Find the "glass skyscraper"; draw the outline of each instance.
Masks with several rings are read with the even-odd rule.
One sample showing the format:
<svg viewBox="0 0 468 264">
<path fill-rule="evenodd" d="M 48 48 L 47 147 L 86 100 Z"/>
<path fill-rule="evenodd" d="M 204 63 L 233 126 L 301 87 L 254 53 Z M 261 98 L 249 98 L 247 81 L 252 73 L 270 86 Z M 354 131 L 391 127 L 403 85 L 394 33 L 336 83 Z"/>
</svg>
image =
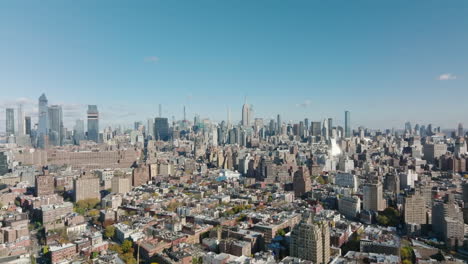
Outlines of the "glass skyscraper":
<svg viewBox="0 0 468 264">
<path fill-rule="evenodd" d="M 80 141 L 85 139 L 84 121 L 79 119 L 80 120 L 76 120 L 76 121 L 73 132 L 73 136 L 74 144 L 79 145 L 80 143 Z"/>
<path fill-rule="evenodd" d="M 25 119 L 25 132 L 27 135 L 31 135 L 31 118 L 30 116 L 26 116 Z"/>
<path fill-rule="evenodd" d="M 168 120 L 167 118 L 163 118 L 159 117 L 154 119 L 154 135 L 156 140 L 168 141 L 170 136 L 169 135 L 169 127 Z"/>
<path fill-rule="evenodd" d="M 9 136 L 14 135 L 15 133 L 14 116 L 14 109 L 10 108 L 7 108 L 6 111 L 6 135 Z"/>
<path fill-rule="evenodd" d="M 49 143 L 55 146 L 59 146 L 62 145 L 63 141 L 64 134 L 63 123 L 63 117 L 62 110 L 61 106 L 57 105 L 53 105 L 48 108 L 49 129 Z"/>
<path fill-rule="evenodd" d="M 345 111 L 345 138 L 350 138 L 351 136 L 351 128 L 350 117 L 350 113 L 349 111 Z"/>
<path fill-rule="evenodd" d="M 48 134 L 48 124 L 49 126 L 48 117 L 48 101 L 45 95 L 46 94 L 42 94 L 39 99 L 39 120 L 37 132 L 37 146 L 40 148 L 44 148 L 46 143 L 46 138 Z"/>
<path fill-rule="evenodd" d="M 99 142 L 99 113 L 96 105 L 88 105 L 87 118 L 87 129 L 88 133 L 87 135 L 89 140 L 93 141 L 97 143 Z"/>
</svg>

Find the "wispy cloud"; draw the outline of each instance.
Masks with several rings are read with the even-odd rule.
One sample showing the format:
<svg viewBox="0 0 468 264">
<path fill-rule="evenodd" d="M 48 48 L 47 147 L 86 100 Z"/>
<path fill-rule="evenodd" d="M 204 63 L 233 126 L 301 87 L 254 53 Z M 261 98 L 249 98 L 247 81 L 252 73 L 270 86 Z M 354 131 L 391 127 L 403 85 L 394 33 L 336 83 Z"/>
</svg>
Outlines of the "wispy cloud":
<svg viewBox="0 0 468 264">
<path fill-rule="evenodd" d="M 446 74 L 441 74 L 441 75 L 437 77 L 437 80 L 443 81 L 448 80 L 453 80 L 457 79 L 457 76 L 456 76 L 451 73 L 444 73 Z"/>
<path fill-rule="evenodd" d="M 296 103 L 296 107 L 300 107 L 305 108 L 309 107 L 311 105 L 311 101 L 309 100 L 305 100 L 304 102 L 297 104 Z"/>
<path fill-rule="evenodd" d="M 155 63 L 159 61 L 159 57 L 155 56 L 147 56 L 149 57 L 145 57 L 144 60 L 146 62 L 151 63 Z"/>
</svg>

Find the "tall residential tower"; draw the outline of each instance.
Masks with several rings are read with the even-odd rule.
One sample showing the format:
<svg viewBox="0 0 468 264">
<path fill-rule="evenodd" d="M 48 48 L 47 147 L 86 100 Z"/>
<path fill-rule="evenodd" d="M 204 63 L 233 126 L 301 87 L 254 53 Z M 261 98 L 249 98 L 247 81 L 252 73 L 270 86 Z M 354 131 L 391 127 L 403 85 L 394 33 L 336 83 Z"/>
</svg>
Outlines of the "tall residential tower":
<svg viewBox="0 0 468 264">
<path fill-rule="evenodd" d="M 37 145 L 40 149 L 45 147 L 49 129 L 48 128 L 49 123 L 48 118 L 48 101 L 45 95 L 46 94 L 42 94 L 39 99 L 39 120 L 37 132 Z"/>
</svg>

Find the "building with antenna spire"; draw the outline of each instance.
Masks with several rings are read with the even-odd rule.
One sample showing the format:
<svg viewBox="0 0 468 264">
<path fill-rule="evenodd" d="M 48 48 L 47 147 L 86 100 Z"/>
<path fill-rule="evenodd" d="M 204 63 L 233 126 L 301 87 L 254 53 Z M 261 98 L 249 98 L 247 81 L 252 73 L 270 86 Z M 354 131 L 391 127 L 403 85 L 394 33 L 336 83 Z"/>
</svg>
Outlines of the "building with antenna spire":
<svg viewBox="0 0 468 264">
<path fill-rule="evenodd" d="M 231 108 L 227 107 L 227 128 L 229 129 L 231 125 L 230 114 L 230 109 Z"/>
<path fill-rule="evenodd" d="M 242 108 L 242 126 L 246 127 L 250 126 L 251 121 L 250 119 L 251 109 L 249 104 L 247 104 L 247 100 L 245 97 L 245 101 L 244 104 Z"/>
</svg>

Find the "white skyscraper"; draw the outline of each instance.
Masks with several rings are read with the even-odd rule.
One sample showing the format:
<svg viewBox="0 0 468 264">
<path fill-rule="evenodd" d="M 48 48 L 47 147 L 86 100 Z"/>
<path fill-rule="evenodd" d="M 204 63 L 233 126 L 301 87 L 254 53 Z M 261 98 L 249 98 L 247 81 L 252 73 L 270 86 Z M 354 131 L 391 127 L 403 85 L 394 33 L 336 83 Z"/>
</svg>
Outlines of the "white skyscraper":
<svg viewBox="0 0 468 264">
<path fill-rule="evenodd" d="M 154 120 L 153 118 L 149 118 L 147 121 L 146 134 L 146 136 L 151 136 L 154 140 Z"/>
<path fill-rule="evenodd" d="M 329 134 L 329 130 L 328 123 L 327 119 L 324 119 L 322 126 L 322 136 L 327 140 L 328 140 Z"/>
</svg>

